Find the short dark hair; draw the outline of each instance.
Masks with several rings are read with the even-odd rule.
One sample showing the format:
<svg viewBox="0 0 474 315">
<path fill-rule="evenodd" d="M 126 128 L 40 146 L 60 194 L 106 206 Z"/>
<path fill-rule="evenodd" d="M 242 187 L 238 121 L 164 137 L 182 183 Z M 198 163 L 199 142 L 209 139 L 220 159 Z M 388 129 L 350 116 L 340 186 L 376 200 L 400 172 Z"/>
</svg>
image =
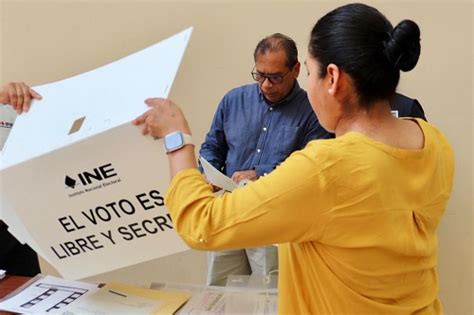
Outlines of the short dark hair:
<svg viewBox="0 0 474 315">
<path fill-rule="evenodd" d="M 268 52 L 274 52 L 282 50 L 284 51 L 287 57 L 286 65 L 291 69 L 298 61 L 298 53 L 297 49 L 296 44 L 293 39 L 287 36 L 280 33 L 275 33 L 268 36 L 259 41 L 254 51 L 254 61 L 256 62 L 258 55 L 267 53 Z"/>
<path fill-rule="evenodd" d="M 409 71 L 415 67 L 420 54 L 420 31 L 418 26 L 415 22 L 405 19 L 394 28 L 385 16 L 373 7 L 357 3 L 342 6 L 330 12 L 317 21 L 311 32 L 309 47 L 309 53 L 321 65 L 319 76 L 323 78 L 326 74 L 328 64 L 333 63 L 349 74 L 353 81 L 361 103 L 370 106 L 374 101 L 391 98 L 394 94 L 400 78 L 400 70 Z"/>
</svg>

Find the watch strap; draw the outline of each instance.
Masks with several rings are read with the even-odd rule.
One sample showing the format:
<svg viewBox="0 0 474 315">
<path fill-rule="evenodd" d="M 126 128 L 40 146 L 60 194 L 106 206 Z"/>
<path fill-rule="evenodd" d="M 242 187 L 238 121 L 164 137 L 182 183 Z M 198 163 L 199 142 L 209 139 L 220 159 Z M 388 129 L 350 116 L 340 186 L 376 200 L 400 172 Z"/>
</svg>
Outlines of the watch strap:
<svg viewBox="0 0 474 315">
<path fill-rule="evenodd" d="M 192 136 L 188 134 L 182 133 L 184 142 L 183 145 L 184 147 L 184 145 L 193 144 Z"/>
</svg>

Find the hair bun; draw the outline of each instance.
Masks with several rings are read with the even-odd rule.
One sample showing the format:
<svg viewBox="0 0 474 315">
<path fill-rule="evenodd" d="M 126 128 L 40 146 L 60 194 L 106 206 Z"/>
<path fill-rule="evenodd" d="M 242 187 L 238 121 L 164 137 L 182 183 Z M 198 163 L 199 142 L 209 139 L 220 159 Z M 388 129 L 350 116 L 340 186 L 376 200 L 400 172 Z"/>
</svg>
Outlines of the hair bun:
<svg viewBox="0 0 474 315">
<path fill-rule="evenodd" d="M 417 24 L 410 20 L 402 20 L 389 34 L 388 39 L 384 42 L 385 52 L 384 50 L 386 56 L 395 69 L 399 69 L 403 71 L 411 71 L 415 66 L 419 58 L 421 48 L 420 43 L 420 30 Z"/>
</svg>

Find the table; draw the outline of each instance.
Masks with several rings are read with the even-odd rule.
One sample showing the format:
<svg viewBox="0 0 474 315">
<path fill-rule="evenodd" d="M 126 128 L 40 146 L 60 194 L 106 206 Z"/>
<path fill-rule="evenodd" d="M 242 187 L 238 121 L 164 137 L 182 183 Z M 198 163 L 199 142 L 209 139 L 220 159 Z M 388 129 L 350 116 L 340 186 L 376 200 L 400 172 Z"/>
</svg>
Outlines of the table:
<svg viewBox="0 0 474 315">
<path fill-rule="evenodd" d="M 12 292 L 19 287 L 24 284 L 31 279 L 31 277 L 17 276 L 6 275 L 3 279 L 0 279 L 0 299 Z M 0 315 L 12 314 L 13 313 L 2 311 L 0 309 Z"/>
<path fill-rule="evenodd" d="M 254 313 L 257 306 L 262 309 L 256 313 L 263 314 L 265 309 L 266 314 L 277 314 L 277 300 L 276 277 L 272 276 L 268 282 L 263 283 L 261 278 L 254 276 L 230 276 L 226 287 L 216 287 L 201 285 L 162 283 L 152 283 L 150 289 L 161 289 L 175 291 L 186 291 L 192 294 L 192 297 L 180 311 L 186 314 L 196 311 L 202 310 L 203 305 L 207 308 L 208 299 L 212 298 L 217 304 L 212 306 L 221 312 L 226 312 L 229 310 L 245 310 L 249 314 Z M 0 280 L 0 299 L 4 297 L 30 280 L 32 277 L 12 276 L 6 276 Z M 15 313 L 0 311 L 0 315 L 10 315 Z"/>
</svg>

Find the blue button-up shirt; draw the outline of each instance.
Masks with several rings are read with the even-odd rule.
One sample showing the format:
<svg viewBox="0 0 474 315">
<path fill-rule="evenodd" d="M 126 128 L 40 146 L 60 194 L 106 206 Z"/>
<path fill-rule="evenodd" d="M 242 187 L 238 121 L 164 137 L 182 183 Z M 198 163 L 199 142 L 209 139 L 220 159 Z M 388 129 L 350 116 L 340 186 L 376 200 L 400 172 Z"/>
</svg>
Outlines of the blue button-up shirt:
<svg viewBox="0 0 474 315">
<path fill-rule="evenodd" d="M 229 177 L 236 171 L 251 170 L 256 170 L 258 177 L 270 172 L 294 151 L 304 148 L 307 143 L 312 140 L 333 137 L 325 129 L 321 127 L 308 101 L 307 94 L 296 82 L 291 92 L 284 100 L 274 105 L 267 103 L 257 83 L 246 85 L 234 89 L 227 93 L 219 104 L 210 129 L 200 150 L 200 155 Z"/>
</svg>

